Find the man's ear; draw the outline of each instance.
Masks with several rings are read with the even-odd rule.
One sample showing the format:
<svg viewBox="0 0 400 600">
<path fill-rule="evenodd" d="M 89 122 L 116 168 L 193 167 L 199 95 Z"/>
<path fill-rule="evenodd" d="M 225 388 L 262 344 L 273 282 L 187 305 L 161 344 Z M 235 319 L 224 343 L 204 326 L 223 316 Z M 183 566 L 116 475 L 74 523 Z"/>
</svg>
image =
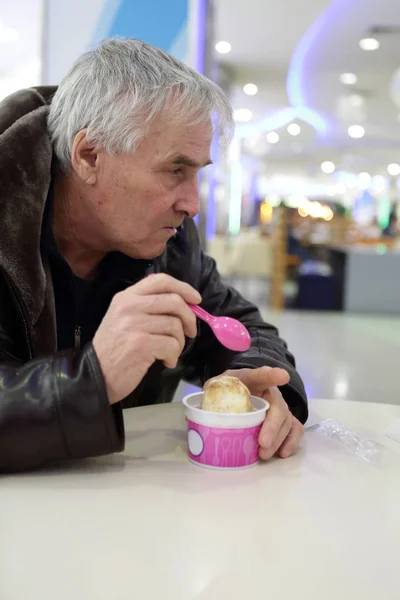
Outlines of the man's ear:
<svg viewBox="0 0 400 600">
<path fill-rule="evenodd" d="M 73 142 L 71 160 L 73 169 L 80 179 L 88 185 L 93 185 L 96 183 L 99 169 L 100 155 L 98 149 L 88 142 L 86 135 L 86 129 L 80 131 L 76 134 Z"/>
</svg>

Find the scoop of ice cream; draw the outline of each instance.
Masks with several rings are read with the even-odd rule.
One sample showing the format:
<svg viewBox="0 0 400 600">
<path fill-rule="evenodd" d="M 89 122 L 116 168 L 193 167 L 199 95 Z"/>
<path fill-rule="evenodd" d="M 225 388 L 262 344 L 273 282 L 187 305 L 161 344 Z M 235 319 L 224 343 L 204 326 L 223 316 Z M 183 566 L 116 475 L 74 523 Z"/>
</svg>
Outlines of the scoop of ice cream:
<svg viewBox="0 0 400 600">
<path fill-rule="evenodd" d="M 253 411 L 251 397 L 248 389 L 238 378 L 229 376 L 222 376 L 213 379 L 206 383 L 203 390 L 203 395 L 200 407 L 204 410 L 222 413 L 242 413 Z"/>
</svg>

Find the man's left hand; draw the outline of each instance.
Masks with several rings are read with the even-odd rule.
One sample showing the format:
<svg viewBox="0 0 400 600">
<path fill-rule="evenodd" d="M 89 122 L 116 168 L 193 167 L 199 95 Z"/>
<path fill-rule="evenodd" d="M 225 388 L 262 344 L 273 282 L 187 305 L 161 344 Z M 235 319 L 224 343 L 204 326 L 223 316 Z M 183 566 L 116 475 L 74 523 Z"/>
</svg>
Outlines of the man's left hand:
<svg viewBox="0 0 400 600">
<path fill-rule="evenodd" d="M 291 413 L 278 387 L 287 384 L 290 379 L 289 375 L 283 368 L 262 367 L 255 369 L 241 369 L 225 371 L 224 375 L 236 377 L 247 386 L 251 394 L 265 399 L 271 404 L 259 435 L 260 457 L 264 460 L 268 460 L 277 453 L 280 458 L 287 458 L 297 451 L 304 434 L 304 426 Z"/>
</svg>

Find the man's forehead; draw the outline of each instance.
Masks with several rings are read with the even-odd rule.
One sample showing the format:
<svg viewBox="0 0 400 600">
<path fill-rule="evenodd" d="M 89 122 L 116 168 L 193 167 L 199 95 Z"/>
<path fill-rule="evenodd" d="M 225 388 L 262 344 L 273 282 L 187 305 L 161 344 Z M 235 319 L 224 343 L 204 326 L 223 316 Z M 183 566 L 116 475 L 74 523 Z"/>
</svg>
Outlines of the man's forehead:
<svg viewBox="0 0 400 600">
<path fill-rule="evenodd" d="M 174 143 L 175 141 L 184 140 L 199 144 L 211 144 L 213 136 L 213 129 L 211 120 L 197 123 L 177 122 L 167 118 L 166 115 L 159 115 L 151 124 L 149 130 L 149 135 L 168 142 Z"/>
<path fill-rule="evenodd" d="M 148 142 L 152 137 L 153 143 L 154 157 L 164 162 L 171 162 L 178 165 L 186 165 L 190 167 L 199 168 L 211 163 L 210 154 L 210 150 L 212 139 L 212 128 L 207 124 L 186 125 L 172 124 L 164 124 L 158 123 L 154 129 L 149 131 Z"/>
</svg>

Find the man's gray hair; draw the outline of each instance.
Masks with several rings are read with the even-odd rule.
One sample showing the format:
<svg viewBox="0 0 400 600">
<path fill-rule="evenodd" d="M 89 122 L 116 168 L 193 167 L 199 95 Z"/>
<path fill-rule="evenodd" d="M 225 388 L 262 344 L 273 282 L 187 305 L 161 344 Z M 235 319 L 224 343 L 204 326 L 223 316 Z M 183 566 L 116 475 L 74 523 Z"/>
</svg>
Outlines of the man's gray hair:
<svg viewBox="0 0 400 600">
<path fill-rule="evenodd" d="M 57 157 L 63 170 L 68 171 L 71 165 L 71 151 L 75 135 L 83 129 L 87 129 L 87 138 L 89 142 L 111 154 L 132 153 L 146 134 L 149 124 L 158 115 L 168 110 L 168 120 L 184 124 L 207 123 L 211 117 L 225 138 L 229 139 L 233 130 L 232 108 L 221 89 L 214 83 L 169 54 L 145 42 L 133 39 L 111 38 L 102 42 L 97 49 L 87 52 L 77 60 L 59 86 L 53 98 L 48 119 L 48 126 Z"/>
</svg>

